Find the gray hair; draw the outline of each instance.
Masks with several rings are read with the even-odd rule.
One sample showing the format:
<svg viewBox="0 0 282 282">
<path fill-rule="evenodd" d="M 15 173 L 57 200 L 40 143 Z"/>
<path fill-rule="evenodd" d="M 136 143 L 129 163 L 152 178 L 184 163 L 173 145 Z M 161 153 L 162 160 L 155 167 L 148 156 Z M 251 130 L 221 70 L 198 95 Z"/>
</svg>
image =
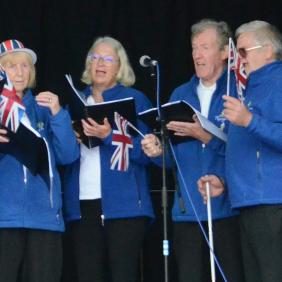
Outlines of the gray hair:
<svg viewBox="0 0 282 282">
<path fill-rule="evenodd" d="M 237 29 L 235 34 L 237 39 L 241 34 L 246 33 L 253 33 L 256 43 L 263 46 L 266 45 L 270 44 L 273 48 L 273 49 L 276 59 L 281 60 L 282 58 L 282 36 L 280 32 L 276 27 L 265 21 L 262 21 L 256 20 L 241 25 Z"/>
<path fill-rule="evenodd" d="M 91 56 L 90 56 L 93 52 L 94 50 L 99 44 L 104 43 L 112 47 L 113 49 L 116 53 L 118 57 L 120 66 L 119 69 L 116 79 L 117 81 L 125 86 L 130 86 L 134 84 L 135 82 L 135 75 L 133 70 L 130 64 L 129 59 L 125 50 L 121 43 L 117 40 L 111 37 L 107 36 L 103 37 L 100 37 L 95 40 L 88 52 L 85 63 L 85 69 L 83 72 L 81 80 L 85 83 L 89 85 L 93 84 L 92 83 L 90 71 L 91 61 Z"/>
<path fill-rule="evenodd" d="M 229 44 L 229 37 L 232 37 L 232 33 L 230 28 L 226 22 L 222 21 L 218 21 L 211 19 L 203 19 L 191 26 L 191 42 L 194 38 L 194 37 L 208 29 L 213 29 L 217 32 L 218 36 L 219 46 L 220 50 L 223 50 L 225 46 Z"/>
</svg>

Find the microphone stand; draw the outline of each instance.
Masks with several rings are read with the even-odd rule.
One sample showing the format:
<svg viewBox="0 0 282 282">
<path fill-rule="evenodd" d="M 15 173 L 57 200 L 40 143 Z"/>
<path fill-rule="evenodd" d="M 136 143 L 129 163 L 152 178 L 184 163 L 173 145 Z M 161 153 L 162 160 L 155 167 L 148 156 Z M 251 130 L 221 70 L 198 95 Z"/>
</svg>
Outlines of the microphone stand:
<svg viewBox="0 0 282 282">
<path fill-rule="evenodd" d="M 183 213 L 185 213 L 185 209 L 184 204 L 179 187 L 176 172 L 176 168 L 174 160 L 168 140 L 168 131 L 166 127 L 166 123 L 163 116 L 162 109 L 160 105 L 160 90 L 159 92 L 160 78 L 159 66 L 157 62 L 155 66 L 156 68 L 156 74 L 155 74 L 153 65 L 151 68 L 151 77 L 155 78 L 156 75 L 157 82 L 157 87 L 156 91 L 158 115 L 157 120 L 160 124 L 160 132 L 161 142 L 163 150 L 162 159 L 162 193 L 161 195 L 163 219 L 163 245 L 164 267 L 164 274 L 165 282 L 169 282 L 169 268 L 168 261 L 169 251 L 168 228 L 168 193 L 166 175 L 166 152 L 168 152 L 172 165 L 172 171 L 175 184 L 175 189 L 177 193 L 179 201 L 180 208 Z"/>
<path fill-rule="evenodd" d="M 167 186 L 166 176 L 165 153 L 167 146 L 167 132 L 166 132 L 164 120 L 161 117 L 161 132 L 160 130 L 161 137 L 161 141 L 163 150 L 162 159 L 162 201 L 163 223 L 163 248 L 164 264 L 164 268 L 165 282 L 169 282 L 169 273 L 168 268 L 169 270 L 168 262 L 169 250 L 168 229 L 168 213 Z"/>
<path fill-rule="evenodd" d="M 163 150 L 162 159 L 162 184 L 161 201 L 162 205 L 163 223 L 163 246 L 164 268 L 164 281 L 169 282 L 169 272 L 168 261 L 169 251 L 168 228 L 168 208 L 167 191 L 166 170 L 166 166 L 165 153 L 167 146 L 167 131 L 160 104 L 160 93 L 159 89 L 160 83 L 160 77 L 159 66 L 157 62 L 156 67 L 156 82 L 157 87 L 156 92 L 157 102 L 158 118 L 157 118 L 160 123 L 160 132 L 161 142 Z M 151 77 L 155 78 L 154 68 L 151 67 Z"/>
</svg>

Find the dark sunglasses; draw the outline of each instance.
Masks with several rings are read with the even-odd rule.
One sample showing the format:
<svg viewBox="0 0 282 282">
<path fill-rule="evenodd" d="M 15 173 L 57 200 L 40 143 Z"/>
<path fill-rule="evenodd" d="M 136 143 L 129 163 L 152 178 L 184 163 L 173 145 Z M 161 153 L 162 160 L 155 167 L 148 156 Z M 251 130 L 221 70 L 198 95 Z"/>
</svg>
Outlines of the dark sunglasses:
<svg viewBox="0 0 282 282">
<path fill-rule="evenodd" d="M 259 45 L 255 46 L 247 48 L 239 48 L 238 51 L 239 55 L 243 58 L 246 58 L 247 57 L 247 53 L 252 50 L 258 49 L 263 47 L 262 45 Z"/>
</svg>

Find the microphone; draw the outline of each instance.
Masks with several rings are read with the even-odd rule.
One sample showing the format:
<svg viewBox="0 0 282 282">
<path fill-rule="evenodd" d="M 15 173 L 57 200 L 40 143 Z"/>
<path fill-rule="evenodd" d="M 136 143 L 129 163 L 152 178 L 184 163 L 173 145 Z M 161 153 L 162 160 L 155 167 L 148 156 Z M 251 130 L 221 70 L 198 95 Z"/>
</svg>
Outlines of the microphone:
<svg viewBox="0 0 282 282">
<path fill-rule="evenodd" d="M 153 60 L 147 55 L 143 55 L 142 57 L 141 55 L 139 62 L 142 67 L 153 67 L 157 65 L 159 63 L 155 60 Z"/>
</svg>

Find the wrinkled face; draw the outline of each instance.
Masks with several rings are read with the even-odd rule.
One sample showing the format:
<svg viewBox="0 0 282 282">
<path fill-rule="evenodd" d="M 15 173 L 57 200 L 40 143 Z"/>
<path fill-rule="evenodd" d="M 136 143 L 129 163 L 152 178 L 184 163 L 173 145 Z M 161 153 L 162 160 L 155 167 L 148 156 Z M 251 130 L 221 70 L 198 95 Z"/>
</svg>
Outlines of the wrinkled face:
<svg viewBox="0 0 282 282">
<path fill-rule="evenodd" d="M 101 87 L 105 89 L 113 87 L 117 83 L 116 79 L 119 69 L 119 59 L 116 53 L 111 46 L 105 43 L 100 43 L 94 50 L 91 56 L 91 65 L 90 69 L 92 81 L 95 87 Z"/>
<path fill-rule="evenodd" d="M 22 96 L 24 91 L 28 86 L 30 75 L 31 67 L 27 57 L 28 55 L 24 53 L 20 52 L 16 52 L 11 54 L 6 54 L 7 58 L 5 58 L 6 63 L 3 66 L 11 81 L 17 93 L 21 98 Z"/>
<path fill-rule="evenodd" d="M 219 45 L 217 32 L 214 29 L 210 28 L 195 36 L 192 41 L 192 55 L 194 63 L 195 71 L 198 78 L 200 78 L 205 85 L 211 85 L 215 83 L 222 73 L 225 65 L 225 61 L 228 55 L 227 49 L 221 50 Z"/>
<path fill-rule="evenodd" d="M 245 69 L 247 75 L 248 75 L 252 72 L 260 68 L 268 63 L 265 56 L 266 46 L 264 46 L 258 45 L 256 41 L 255 42 L 254 34 L 249 32 L 245 32 L 247 33 L 242 33 L 237 39 L 237 50 L 242 49 L 246 50 L 247 49 L 252 49 L 248 51 L 245 51 L 244 57 L 239 53 L 240 58 L 243 65 Z M 259 47 L 257 46 L 262 46 L 259 48 L 253 48 L 255 47 Z"/>
</svg>

